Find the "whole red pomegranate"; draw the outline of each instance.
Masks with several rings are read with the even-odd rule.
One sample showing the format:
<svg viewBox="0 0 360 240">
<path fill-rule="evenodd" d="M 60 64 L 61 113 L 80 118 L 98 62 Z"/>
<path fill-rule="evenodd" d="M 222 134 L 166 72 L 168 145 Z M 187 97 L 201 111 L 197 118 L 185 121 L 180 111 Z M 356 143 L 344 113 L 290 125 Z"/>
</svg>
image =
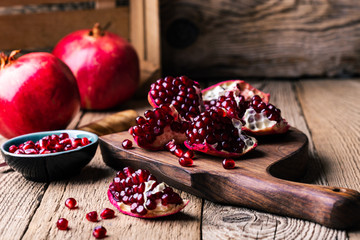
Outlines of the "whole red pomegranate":
<svg viewBox="0 0 360 240">
<path fill-rule="evenodd" d="M 26 54 L 15 60 L 15 55 L 20 51 L 13 51 L 9 57 L 2 53 L 0 55 L 1 64 L 0 75 L 0 134 L 7 138 L 11 138 L 15 136 L 32 132 L 60 129 L 66 128 L 80 108 L 80 99 L 76 81 L 70 69 L 60 60 L 50 53 L 40 52 Z"/>
<path fill-rule="evenodd" d="M 103 31 L 97 23 L 93 29 L 89 29 L 76 31 L 64 37 L 54 48 L 53 54 L 65 62 L 70 68 L 77 79 L 81 100 L 81 107 L 85 109 L 96 110 L 102 110 L 111 108 L 116 106 L 132 97 L 138 87 L 139 79 L 139 61 L 135 50 L 127 41 L 117 35 L 107 31 Z"/>
</svg>

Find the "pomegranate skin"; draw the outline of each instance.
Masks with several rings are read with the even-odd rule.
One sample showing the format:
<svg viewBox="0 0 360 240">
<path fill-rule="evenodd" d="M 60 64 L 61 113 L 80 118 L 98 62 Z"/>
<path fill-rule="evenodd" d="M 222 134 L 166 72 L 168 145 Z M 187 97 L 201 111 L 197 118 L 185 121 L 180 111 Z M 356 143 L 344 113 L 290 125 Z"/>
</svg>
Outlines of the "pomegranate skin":
<svg viewBox="0 0 360 240">
<path fill-rule="evenodd" d="M 103 31 L 102 34 L 89 34 L 96 31 L 88 29 L 75 31 L 66 36 L 58 42 L 53 51 L 53 54 L 61 59 L 69 66 L 76 78 L 80 93 L 82 109 L 99 110 L 103 110 L 112 108 L 124 102 L 132 97 L 138 87 L 139 81 L 139 61 L 135 50 L 127 41 L 117 35 L 107 31 Z"/>
<path fill-rule="evenodd" d="M 11 138 L 16 136 L 33 132 L 50 130 L 63 129 L 69 124 L 80 108 L 80 99 L 76 81 L 70 69 L 60 60 L 50 53 L 40 52 L 26 54 L 6 65 L 0 71 L 0 134 L 7 138 Z"/>
</svg>

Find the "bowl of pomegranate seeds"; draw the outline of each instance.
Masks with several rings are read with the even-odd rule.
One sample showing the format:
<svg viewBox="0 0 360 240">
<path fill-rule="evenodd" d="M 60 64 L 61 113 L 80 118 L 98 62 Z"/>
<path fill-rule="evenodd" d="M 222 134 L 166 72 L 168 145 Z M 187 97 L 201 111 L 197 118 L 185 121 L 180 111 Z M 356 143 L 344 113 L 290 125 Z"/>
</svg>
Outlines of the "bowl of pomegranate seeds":
<svg viewBox="0 0 360 240">
<path fill-rule="evenodd" d="M 98 145 L 98 135 L 89 132 L 78 130 L 58 130 L 54 131 L 39 132 L 23 135 L 10 139 L 1 145 L 1 152 L 6 162 L 9 166 L 23 175 L 26 179 L 39 182 L 48 182 L 68 178 L 80 173 L 81 169 L 89 163 L 94 156 Z"/>
</svg>

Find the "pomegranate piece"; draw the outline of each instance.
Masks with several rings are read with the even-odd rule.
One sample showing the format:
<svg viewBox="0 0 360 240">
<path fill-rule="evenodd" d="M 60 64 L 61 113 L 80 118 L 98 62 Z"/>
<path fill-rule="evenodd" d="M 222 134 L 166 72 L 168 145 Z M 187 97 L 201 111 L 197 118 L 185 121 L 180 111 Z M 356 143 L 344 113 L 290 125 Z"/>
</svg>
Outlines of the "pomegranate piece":
<svg viewBox="0 0 360 240">
<path fill-rule="evenodd" d="M 89 221 L 93 222 L 97 222 L 98 220 L 98 215 L 96 211 L 93 211 L 86 214 L 86 219 Z"/>
<path fill-rule="evenodd" d="M 65 206 L 69 208 L 69 209 L 73 209 L 77 208 L 77 201 L 73 198 L 68 198 L 67 200 L 66 198 L 65 205 Z"/>
<path fill-rule="evenodd" d="M 156 108 L 163 104 L 164 105 L 173 105 L 178 112 L 182 119 L 189 121 L 195 117 L 199 114 L 202 108 L 202 102 L 201 89 L 199 83 L 188 78 L 189 77 L 183 76 L 174 78 L 174 77 L 169 76 L 164 78 L 158 79 L 156 82 L 152 84 L 150 90 L 148 94 L 148 100 L 151 106 Z"/>
<path fill-rule="evenodd" d="M 102 219 L 109 219 L 114 218 L 115 214 L 114 210 L 107 208 L 106 208 L 102 210 L 100 214 L 100 215 Z"/>
<path fill-rule="evenodd" d="M 122 143 L 123 148 L 126 149 L 131 149 L 133 146 L 133 144 L 131 140 L 127 139 L 125 139 Z"/>
<path fill-rule="evenodd" d="M 68 226 L 68 220 L 64 218 L 60 218 L 57 222 L 57 224 L 56 224 L 58 229 L 61 230 L 67 230 Z"/>
<path fill-rule="evenodd" d="M 102 226 L 97 226 L 93 229 L 93 233 L 92 233 L 95 238 L 97 239 L 101 239 L 106 237 L 107 230 Z"/>
<path fill-rule="evenodd" d="M 251 98 L 249 102 L 249 108 L 245 112 L 242 118 L 245 123 L 243 129 L 247 133 L 258 136 L 258 135 L 281 134 L 287 132 L 290 127 L 286 120 L 281 117 L 281 111 L 272 104 L 263 102 L 260 96 L 256 95 Z"/>
<path fill-rule="evenodd" d="M 66 133 L 61 133 L 59 136 L 54 134 L 52 135 L 46 136 L 39 140 L 35 143 L 30 140 L 23 143 L 18 146 L 13 145 L 9 147 L 9 152 L 17 154 L 46 154 L 65 151 L 88 145 L 91 141 L 86 137 L 80 138 L 69 138 L 69 135 Z"/>
<path fill-rule="evenodd" d="M 251 99 L 254 95 L 256 95 L 260 96 L 262 100 L 266 103 L 268 103 L 270 98 L 270 94 L 261 91 L 252 86 L 248 83 L 242 80 L 228 80 L 226 81 L 220 82 L 205 89 L 201 91 L 202 93 L 204 104 L 208 104 L 211 100 L 216 100 L 220 97 L 226 95 L 226 93 L 232 91 L 237 97 L 242 96 L 243 96 L 245 101 L 247 101 Z"/>
<path fill-rule="evenodd" d="M 223 160 L 222 164 L 225 169 L 234 169 L 235 167 L 235 161 L 232 159 L 227 159 L 227 158 Z"/>
<path fill-rule="evenodd" d="M 241 129 L 242 125 L 240 120 L 228 117 L 226 111 L 222 108 L 212 107 L 195 118 L 186 132 L 187 139 L 185 142 L 185 146 L 191 150 L 198 151 L 214 156 L 229 157 L 238 157 L 254 149 L 257 145 L 256 139 L 247 135 L 242 133 Z"/>
<path fill-rule="evenodd" d="M 169 215 L 177 213 L 187 205 L 188 201 L 184 202 L 181 197 L 163 182 L 159 183 L 156 178 L 148 170 L 139 169 L 135 171 L 131 167 L 127 167 L 118 172 L 109 187 L 108 196 L 111 203 L 121 212 L 128 215 L 141 218 L 155 218 Z"/>
<path fill-rule="evenodd" d="M 185 132 L 188 127 L 189 123 L 178 119 L 178 115 L 176 109 L 171 106 L 161 105 L 161 106 L 152 110 L 149 110 L 144 113 L 144 117 L 137 118 L 137 125 L 130 128 L 129 133 L 133 136 L 135 141 L 139 147 L 146 149 L 153 150 L 159 150 L 164 149 L 166 144 L 172 139 L 174 139 L 175 143 L 182 143 L 186 139 Z"/>
<path fill-rule="evenodd" d="M 212 107 L 220 107 L 225 109 L 227 114 L 231 118 L 240 119 L 244 122 L 243 130 L 251 135 L 267 135 L 272 134 L 285 133 L 289 128 L 288 123 L 281 116 L 281 111 L 273 105 L 269 103 L 264 102 L 259 95 L 255 95 L 246 101 L 244 96 L 238 96 L 232 91 L 227 91 L 224 95 L 219 97 L 217 100 L 205 101 L 205 108 L 208 109 Z"/>
</svg>

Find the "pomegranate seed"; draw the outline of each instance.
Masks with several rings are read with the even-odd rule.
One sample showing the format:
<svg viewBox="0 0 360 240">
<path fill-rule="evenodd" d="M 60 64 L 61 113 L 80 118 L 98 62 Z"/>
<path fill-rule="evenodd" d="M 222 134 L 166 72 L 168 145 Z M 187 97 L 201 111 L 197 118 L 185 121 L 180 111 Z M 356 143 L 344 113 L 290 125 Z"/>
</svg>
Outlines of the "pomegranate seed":
<svg viewBox="0 0 360 240">
<path fill-rule="evenodd" d="M 97 222 L 98 220 L 98 215 L 96 211 L 93 211 L 86 214 L 86 219 L 89 221 L 93 222 Z"/>
<path fill-rule="evenodd" d="M 77 208 L 77 201 L 73 198 L 68 198 L 67 200 L 66 198 L 65 205 L 65 206 L 69 208 L 69 209 L 73 209 Z"/>
<path fill-rule="evenodd" d="M 50 151 L 45 149 L 41 149 L 39 152 L 39 154 L 48 154 L 52 152 Z"/>
<path fill-rule="evenodd" d="M 68 226 L 68 220 L 64 218 L 60 218 L 57 222 L 57 228 L 60 230 L 67 230 Z"/>
<path fill-rule="evenodd" d="M 188 167 L 193 165 L 193 159 L 191 158 L 184 157 L 180 157 L 179 159 L 179 163 L 181 166 Z"/>
<path fill-rule="evenodd" d="M 72 140 L 72 146 L 73 148 L 77 148 L 77 147 L 81 146 L 82 142 L 81 138 L 76 138 Z"/>
<path fill-rule="evenodd" d="M 146 203 L 145 204 L 146 208 L 149 210 L 154 210 L 156 207 L 156 203 L 155 201 L 151 199 L 147 199 Z"/>
<path fill-rule="evenodd" d="M 81 146 L 85 146 L 89 144 L 90 142 L 88 138 L 87 137 L 83 137 L 81 140 Z"/>
<path fill-rule="evenodd" d="M 134 173 L 134 170 L 130 167 L 125 167 L 123 170 L 123 171 L 127 177 L 131 177 L 132 173 Z"/>
<path fill-rule="evenodd" d="M 176 148 L 174 152 L 174 154 L 178 157 L 182 157 L 184 152 L 183 151 L 182 149 L 178 148 Z"/>
<path fill-rule="evenodd" d="M 64 145 L 60 144 L 57 143 L 55 146 L 55 150 L 56 152 L 60 152 L 64 150 Z"/>
<path fill-rule="evenodd" d="M 114 218 L 115 214 L 114 210 L 107 208 L 106 208 L 102 210 L 100 214 L 100 215 L 102 219 L 109 219 Z"/>
<path fill-rule="evenodd" d="M 194 156 L 194 152 L 191 150 L 187 150 L 183 155 L 183 157 L 189 158 L 193 158 Z"/>
<path fill-rule="evenodd" d="M 139 205 L 136 209 L 136 213 L 140 215 L 144 215 L 148 212 L 147 211 L 143 205 Z"/>
<path fill-rule="evenodd" d="M 133 145 L 132 141 L 128 139 L 125 139 L 122 143 L 123 148 L 126 149 L 131 149 Z"/>
<path fill-rule="evenodd" d="M 62 133 L 59 135 L 59 139 L 62 140 L 68 138 L 69 138 L 69 137 L 68 133 Z"/>
<path fill-rule="evenodd" d="M 9 148 L 9 152 L 12 153 L 13 153 L 19 148 L 17 146 L 13 145 L 12 144 Z"/>
<path fill-rule="evenodd" d="M 47 149 L 48 144 L 49 146 L 49 141 L 44 139 L 41 139 L 37 142 L 39 142 L 39 145 L 41 149 Z"/>
<path fill-rule="evenodd" d="M 25 150 L 29 149 L 33 149 L 35 146 L 35 144 L 31 142 L 32 143 L 26 143 L 23 147 L 22 149 Z"/>
<path fill-rule="evenodd" d="M 234 169 L 235 167 L 235 161 L 232 159 L 224 159 L 222 163 L 223 167 L 226 169 Z"/>
<path fill-rule="evenodd" d="M 24 153 L 25 151 L 25 154 L 36 154 L 39 152 L 34 149 L 30 148 L 29 149 L 25 149 Z"/>
<path fill-rule="evenodd" d="M 101 239 L 106 237 L 107 230 L 102 226 L 97 226 L 93 229 L 93 233 L 92 233 L 95 238 L 97 239 Z"/>
<path fill-rule="evenodd" d="M 67 139 L 63 139 L 59 141 L 59 145 L 60 144 L 67 146 L 65 145 L 71 145 L 71 143 L 72 143 L 70 138 L 65 138 Z"/>
<path fill-rule="evenodd" d="M 136 213 L 136 210 L 139 205 L 139 204 L 135 202 L 133 203 L 132 203 L 130 207 L 130 211 L 133 213 Z"/>
</svg>

